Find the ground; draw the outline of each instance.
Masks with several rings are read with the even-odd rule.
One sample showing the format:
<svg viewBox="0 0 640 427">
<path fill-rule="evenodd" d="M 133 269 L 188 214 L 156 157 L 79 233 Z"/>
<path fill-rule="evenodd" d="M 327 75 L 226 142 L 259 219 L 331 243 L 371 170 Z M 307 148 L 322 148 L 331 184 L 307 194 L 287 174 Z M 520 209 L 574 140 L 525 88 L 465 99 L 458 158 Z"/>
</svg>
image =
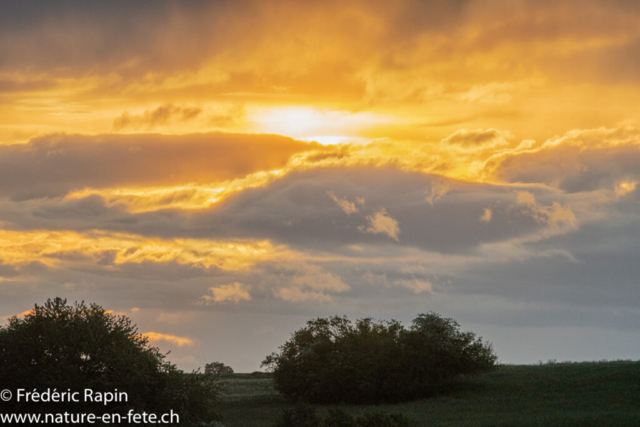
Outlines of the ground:
<svg viewBox="0 0 640 427">
<path fill-rule="evenodd" d="M 509 426 L 538 427 L 563 427 L 568 426 L 595 427 L 610 426 L 614 427 L 640 426 L 640 362 L 618 361 L 612 362 L 568 363 L 551 363 L 536 365 L 501 365 L 495 371 L 474 377 L 459 380 L 455 390 L 436 397 L 402 404 L 371 406 L 340 405 L 341 408 L 355 415 L 369 410 L 380 409 L 392 412 L 402 412 L 414 420 L 416 426 L 453 427 L 505 427 Z M 277 392 L 270 374 L 235 374 L 222 380 L 225 389 L 221 406 L 225 427 L 272 427 L 282 409 L 288 407 L 286 399 Z M 318 411 L 325 411 L 331 406 L 317 405 Z"/>
</svg>

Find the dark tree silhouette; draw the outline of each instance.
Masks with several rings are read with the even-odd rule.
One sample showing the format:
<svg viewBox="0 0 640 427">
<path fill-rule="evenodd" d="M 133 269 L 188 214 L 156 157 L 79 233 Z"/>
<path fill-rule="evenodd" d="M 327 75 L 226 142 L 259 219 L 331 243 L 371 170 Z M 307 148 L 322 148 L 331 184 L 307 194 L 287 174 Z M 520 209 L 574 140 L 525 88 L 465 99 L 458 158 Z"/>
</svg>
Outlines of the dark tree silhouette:
<svg viewBox="0 0 640 427">
<path fill-rule="evenodd" d="M 404 401 L 429 395 L 439 391 L 456 376 L 476 374 L 493 368 L 497 360 L 491 345 L 469 332 L 462 332 L 457 322 L 434 313 L 419 315 L 408 330 L 396 321 L 382 322 L 367 318 L 352 322 L 345 317 L 318 318 L 307 322 L 307 326 L 293 333 L 291 339 L 280 347 L 280 352 L 271 354 L 264 360 L 263 365 L 273 372 L 277 387 L 284 394 L 298 400 L 321 403 L 345 402 L 354 403 L 371 403 Z"/>
<path fill-rule="evenodd" d="M 215 417 L 213 407 L 218 387 L 213 376 L 194 373 L 184 373 L 165 360 L 165 356 L 156 348 L 151 346 L 127 317 L 110 314 L 96 304 L 86 305 L 82 302 L 69 306 L 64 298 L 49 299 L 42 307 L 36 304 L 34 310 L 22 318 L 12 317 L 6 326 L 0 327 L 0 383 L 2 387 L 13 391 L 17 389 L 38 390 L 55 389 L 60 392 L 90 389 L 96 392 L 112 392 L 116 390 L 127 393 L 127 402 L 113 402 L 107 406 L 85 403 L 51 403 L 27 404 L 29 412 L 53 410 L 59 412 L 66 410 L 81 412 L 88 404 L 94 414 L 102 411 L 121 412 L 131 409 L 156 413 L 164 413 L 171 409 L 180 415 L 182 422 L 209 421 Z M 13 400 L 6 405 L 12 404 L 15 410 L 27 409 Z"/>
<path fill-rule="evenodd" d="M 212 362 L 205 365 L 205 373 L 215 375 L 219 375 L 223 376 L 226 375 L 230 375 L 234 373 L 234 370 L 230 367 L 221 362 Z"/>
</svg>

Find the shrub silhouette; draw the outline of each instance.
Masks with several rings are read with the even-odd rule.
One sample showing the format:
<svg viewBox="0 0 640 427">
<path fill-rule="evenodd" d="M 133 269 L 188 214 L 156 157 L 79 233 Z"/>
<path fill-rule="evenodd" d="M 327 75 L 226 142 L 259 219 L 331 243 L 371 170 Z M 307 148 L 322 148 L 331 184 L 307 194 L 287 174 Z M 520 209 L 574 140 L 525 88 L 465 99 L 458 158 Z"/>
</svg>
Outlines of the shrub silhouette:
<svg viewBox="0 0 640 427">
<path fill-rule="evenodd" d="M 457 322 L 434 313 L 419 314 L 408 330 L 397 321 L 375 321 L 369 317 L 352 322 L 345 317 L 317 318 L 307 322 L 307 326 L 293 333 L 291 339 L 281 346 L 279 353 L 273 353 L 264 360 L 263 365 L 273 372 L 278 391 L 294 399 L 317 403 L 374 403 L 403 401 L 427 396 L 436 392 L 458 375 L 471 375 L 491 369 L 497 360 L 491 345 L 469 332 L 462 332 Z"/>
<path fill-rule="evenodd" d="M 85 306 L 84 302 L 68 306 L 65 299 L 55 298 L 40 306 L 36 304 L 34 310 L 23 318 L 11 317 L 7 326 L 0 327 L 0 384 L 15 393 L 16 389 L 37 390 L 55 389 L 59 392 L 78 391 L 82 394 L 86 388 L 98 392 L 126 392 L 128 398 L 126 402 L 112 402 L 108 406 L 85 402 L 57 403 L 19 404 L 15 399 L 3 405 L 17 411 L 62 413 L 66 410 L 75 413 L 89 411 L 96 414 L 103 412 L 122 413 L 130 409 L 152 413 L 163 414 L 171 410 L 179 414 L 181 423 L 209 421 L 215 418 L 212 407 L 218 388 L 214 376 L 196 373 L 186 374 L 165 360 L 165 356 L 149 344 L 127 317 L 110 314 L 98 305 Z"/>
<path fill-rule="evenodd" d="M 205 365 L 205 373 L 210 374 L 224 376 L 233 374 L 234 370 L 230 367 L 221 362 L 212 362 Z"/>
</svg>

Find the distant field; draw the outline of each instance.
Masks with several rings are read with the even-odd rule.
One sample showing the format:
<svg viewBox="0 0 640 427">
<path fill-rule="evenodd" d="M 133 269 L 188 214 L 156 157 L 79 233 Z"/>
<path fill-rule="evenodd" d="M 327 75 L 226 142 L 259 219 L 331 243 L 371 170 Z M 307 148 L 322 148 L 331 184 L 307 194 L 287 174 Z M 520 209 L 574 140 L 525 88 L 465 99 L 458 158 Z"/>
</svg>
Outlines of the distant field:
<svg viewBox="0 0 640 427">
<path fill-rule="evenodd" d="M 340 405 L 343 409 L 355 415 L 368 410 L 377 409 L 404 413 L 415 421 L 416 426 L 459 427 L 505 427 L 509 426 L 544 427 L 576 426 L 585 427 L 640 427 L 640 362 L 617 361 L 613 362 L 565 363 L 538 365 L 502 365 L 494 372 L 458 381 L 458 391 L 429 399 L 394 405 L 366 406 Z M 221 410 L 224 417 L 223 424 L 228 427 L 272 426 L 280 411 L 288 406 L 287 401 L 274 390 L 272 378 L 267 374 L 236 374 L 222 380 L 225 388 Z M 316 406 L 321 412 L 331 406 Z"/>
</svg>

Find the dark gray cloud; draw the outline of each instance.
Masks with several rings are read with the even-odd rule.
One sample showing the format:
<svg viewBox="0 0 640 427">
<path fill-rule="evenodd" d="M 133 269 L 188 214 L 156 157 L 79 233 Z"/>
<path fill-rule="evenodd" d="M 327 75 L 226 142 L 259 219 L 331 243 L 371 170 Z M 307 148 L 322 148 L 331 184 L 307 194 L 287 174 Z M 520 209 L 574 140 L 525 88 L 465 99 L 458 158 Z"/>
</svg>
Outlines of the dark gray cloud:
<svg viewBox="0 0 640 427">
<path fill-rule="evenodd" d="M 76 200 L 44 199 L 21 202 L 5 202 L 0 217 L 10 227 L 17 229 L 45 228 L 55 230 L 85 231 L 99 229 L 170 238 L 186 237 L 207 239 L 268 239 L 303 249 L 318 250 L 334 250 L 343 246 L 362 244 L 417 247 L 425 250 L 446 253 L 471 253 L 481 245 L 515 238 L 538 232 L 548 226 L 525 207 L 518 205 L 516 191 L 526 188 L 468 183 L 425 174 L 404 172 L 391 168 L 352 168 L 320 169 L 293 173 L 264 187 L 249 189 L 228 198 L 205 210 L 195 211 L 165 210 L 136 214 L 128 213 L 123 206 L 107 206 L 103 198 L 96 195 Z M 370 233 L 372 215 L 384 211 L 386 216 L 396 221 L 400 231 L 397 242 L 386 233 Z M 446 183 L 450 190 L 433 203 L 428 203 L 426 195 L 435 181 L 439 184 Z M 537 189 L 539 202 L 548 207 L 554 202 L 564 202 L 560 194 L 549 190 Z M 349 215 L 329 196 L 329 192 L 358 205 L 358 213 Z M 492 210 L 490 222 L 480 220 L 486 209 Z"/>
<path fill-rule="evenodd" d="M 301 30 L 298 22 L 313 33 L 343 34 L 351 55 L 358 59 L 377 57 L 374 64 L 382 70 L 399 70 L 413 65 L 403 58 L 419 39 L 435 34 L 444 36 L 450 41 L 437 46 L 432 59 L 455 58 L 458 52 L 470 54 L 497 50 L 509 43 L 551 42 L 569 40 L 577 43 L 632 29 L 639 9 L 630 2 L 581 1 L 571 0 L 556 2 L 523 1 L 519 2 L 458 0 L 384 2 L 351 2 L 348 7 L 337 1 L 307 4 L 287 0 L 266 5 L 256 1 L 202 1 L 182 2 L 164 1 L 110 2 L 73 0 L 40 5 L 29 2 L 13 2 L 4 6 L 0 24 L 0 69 L 11 71 L 28 70 L 62 76 L 77 76 L 115 73 L 122 77 L 141 77 L 150 71 L 174 72 L 195 69 L 208 60 L 224 55 L 234 56 L 232 50 L 256 46 L 254 40 L 264 40 L 271 44 Z M 632 55 L 638 47 L 633 40 L 603 52 L 598 49 L 579 49 L 577 54 L 586 69 L 602 68 L 607 62 L 617 64 L 607 68 L 606 73 L 633 75 Z M 246 87 L 257 82 L 252 71 L 227 64 L 230 78 Z M 501 65 L 513 71 L 532 61 L 547 69 L 550 65 L 536 55 L 517 59 L 513 58 Z M 326 61 L 326 65 L 345 79 L 352 70 L 350 66 L 336 67 L 337 56 Z M 474 39 L 459 38 L 458 31 L 467 26 L 482 28 Z M 369 19 L 362 19 L 353 10 L 359 10 L 362 16 L 379 20 L 384 31 L 372 31 Z M 301 47 L 314 41 L 302 38 Z M 312 66 L 306 74 L 317 77 Z M 350 43 L 367 39 L 374 43 Z M 549 54 L 555 60 L 566 55 Z M 334 17 L 331 21 L 316 17 Z M 287 71 L 288 77 L 300 77 Z M 483 70 L 474 70 L 479 76 Z"/>
<path fill-rule="evenodd" d="M 17 269 L 12 265 L 7 265 L 3 264 L 0 259 L 0 277 L 3 278 L 8 278 L 16 276 L 18 273 Z"/>
<path fill-rule="evenodd" d="M 112 2 L 68 0 L 44 5 L 31 2 L 12 3 L 3 6 L 3 13 L 0 19 L 0 55 L 3 59 L 0 63 L 0 68 L 10 67 L 37 70 L 47 69 L 58 75 L 78 75 L 117 70 L 124 74 L 131 73 L 140 74 L 173 60 L 175 68 L 198 64 L 198 54 L 209 53 L 217 41 L 202 37 L 208 27 L 222 33 L 231 29 L 224 17 L 228 1 L 178 3 L 169 1 L 142 1 L 134 3 L 116 0 Z"/>
<path fill-rule="evenodd" d="M 238 282 L 250 285 L 252 300 L 241 303 L 259 311 L 262 305 L 278 310 L 282 287 L 318 294 L 315 299 L 328 297 L 346 307 L 363 298 L 373 304 L 383 294 L 390 305 L 414 295 L 458 295 L 483 298 L 498 296 L 506 300 L 543 304 L 546 300 L 584 307 L 606 306 L 631 308 L 637 299 L 635 288 L 637 242 L 631 237 L 638 234 L 637 200 L 633 198 L 598 200 L 600 193 L 573 195 L 544 187 L 477 184 L 385 168 L 322 169 L 293 173 L 264 187 L 248 189 L 202 211 L 165 210 L 132 215 L 119 206 L 107 206 L 99 195 L 77 200 L 35 199 L 21 202 L 4 200 L 0 214 L 6 228 L 72 230 L 88 233 L 95 229 L 171 239 L 182 238 L 242 241 L 249 239 L 267 239 L 304 255 L 308 260 L 276 259 L 261 261 L 246 271 L 227 271 L 188 264 L 160 263 L 114 264 L 114 254 L 108 251 L 88 258 L 73 252 L 50 255 L 73 265 L 74 271 L 104 280 L 126 281 L 133 283 L 172 281 L 195 284 L 186 295 L 181 289 L 162 291 L 182 300 L 186 307 L 207 293 L 208 287 Z M 366 233 L 371 214 L 383 211 L 399 226 L 398 241 L 383 233 Z M 435 186 L 446 190 L 428 202 Z M 302 309 L 296 305 L 282 310 L 296 312 Z M 339 202 L 350 202 L 348 213 Z"/>
<path fill-rule="evenodd" d="M 323 150 L 318 144 L 301 142 L 285 137 L 273 135 L 250 135 L 212 133 L 176 136 L 148 134 L 134 135 L 105 135 L 101 136 L 55 135 L 38 138 L 27 144 L 0 146 L 0 194 L 19 200 L 34 198 L 62 196 L 73 190 L 79 190 L 87 187 L 98 188 L 124 186 L 149 186 L 178 185 L 188 183 L 205 183 L 241 177 L 253 172 L 280 168 L 284 166 L 292 154 L 312 149 Z"/>
<path fill-rule="evenodd" d="M 44 67 L 53 71 L 84 72 L 112 70 L 144 72 L 150 67 L 161 65 L 180 68 L 196 65 L 200 61 L 218 53 L 231 42 L 242 42 L 264 31 L 266 26 L 277 25 L 295 13 L 324 15 L 333 12 L 348 18 L 351 14 L 336 2 L 301 5 L 290 0 L 264 7 L 257 1 L 230 2 L 226 0 L 181 2 L 145 0 L 134 2 L 115 0 L 106 4 L 98 0 L 67 0 L 45 5 L 23 2 L 7 4 L 0 19 L 0 57 L 4 58 L 0 66 L 12 65 L 37 69 Z M 467 1 L 460 0 L 452 1 L 437 0 L 428 2 L 403 2 L 393 7 L 384 2 L 360 2 L 359 7 L 370 13 L 394 12 L 389 16 L 392 20 L 390 38 L 407 38 L 428 30 L 445 29 L 459 17 Z M 124 69 L 120 67 L 133 59 L 137 60 Z M 318 25 L 312 19 L 309 24 Z"/>
<path fill-rule="evenodd" d="M 442 252 L 457 252 L 471 250 L 480 244 L 503 239 L 538 230 L 542 226 L 526 215 L 509 215 L 507 208 L 515 202 L 514 188 L 475 184 L 445 180 L 453 189 L 432 206 L 426 199 L 425 194 L 434 180 L 442 181 L 441 177 L 399 171 L 394 169 L 353 168 L 349 169 L 324 169 L 292 174 L 266 187 L 250 190 L 224 201 L 209 212 L 193 215 L 190 225 L 202 227 L 200 234 L 230 237 L 263 237 L 298 246 L 330 249 L 338 245 L 365 244 L 384 244 L 410 246 Z M 362 233 L 362 227 L 367 225 L 366 216 L 383 209 L 397 222 L 400 229 L 399 244 L 383 234 Z M 359 208 L 361 214 L 348 215 L 326 194 L 331 190 L 338 196 L 357 203 L 357 197 L 365 200 Z M 491 207 L 495 212 L 495 220 L 488 224 L 478 221 L 484 210 Z"/>
<path fill-rule="evenodd" d="M 498 177 L 508 182 L 537 183 L 544 183 L 561 189 L 568 192 L 591 191 L 603 188 L 613 189 L 619 181 L 640 178 L 640 171 L 637 166 L 640 162 L 640 149 L 632 144 L 627 146 L 594 148 L 586 150 L 579 146 L 561 146 L 549 148 L 536 153 L 526 153 L 507 158 L 499 166 L 497 172 Z"/>
</svg>

